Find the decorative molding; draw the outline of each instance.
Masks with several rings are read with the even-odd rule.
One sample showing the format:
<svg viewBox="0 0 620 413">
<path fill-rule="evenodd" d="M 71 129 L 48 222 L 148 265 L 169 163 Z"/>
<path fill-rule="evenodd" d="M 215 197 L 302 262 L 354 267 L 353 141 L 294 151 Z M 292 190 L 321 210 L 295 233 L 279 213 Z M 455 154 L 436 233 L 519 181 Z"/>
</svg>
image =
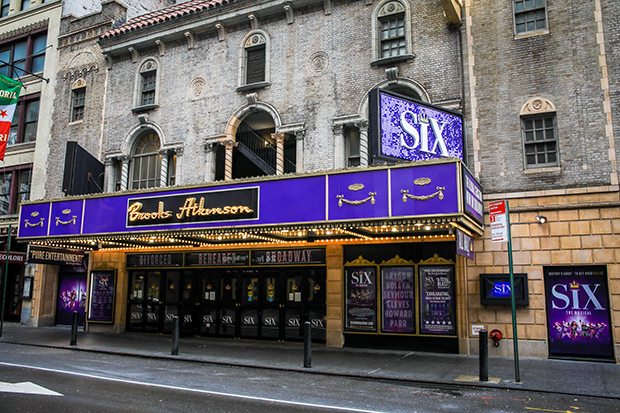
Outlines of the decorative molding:
<svg viewBox="0 0 620 413">
<path fill-rule="evenodd" d="M 195 48 L 195 39 L 193 33 L 189 30 L 183 33 L 186 38 L 188 46 L 188 50 Z"/>
<path fill-rule="evenodd" d="M 8 40 L 14 37 L 29 33 L 29 32 L 43 28 L 48 27 L 49 25 L 49 18 L 41 21 L 33 23 L 29 25 L 25 26 L 0 34 L 0 41 Z"/>
<path fill-rule="evenodd" d="M 96 63 L 92 63 L 81 68 L 68 70 L 63 76 L 63 80 L 72 80 L 86 77 L 89 74 L 98 72 L 98 66 Z"/>
<path fill-rule="evenodd" d="M 249 36 L 245 42 L 244 47 L 247 48 L 260 45 L 262 44 L 266 44 L 266 39 L 264 35 L 260 33 L 255 33 L 250 36 Z"/>
<path fill-rule="evenodd" d="M 205 95 L 207 87 L 207 83 L 205 79 L 201 77 L 197 77 L 192 80 L 188 86 L 188 96 L 193 100 L 197 100 L 201 98 Z"/>
<path fill-rule="evenodd" d="M 376 262 L 367 260 L 360 255 L 358 258 L 350 262 L 348 262 L 344 264 L 345 266 L 352 265 L 369 265 L 376 266 Z"/>
<path fill-rule="evenodd" d="M 284 8 L 285 13 L 287 22 L 287 24 L 293 24 L 294 22 L 294 14 L 293 10 L 292 5 L 288 4 L 285 4 L 283 8 Z"/>
<path fill-rule="evenodd" d="M 141 125 L 145 125 L 148 123 L 149 119 L 149 118 L 148 114 L 142 114 L 137 116 Z"/>
<path fill-rule="evenodd" d="M 545 98 L 540 97 L 536 97 L 529 100 L 521 107 L 520 116 L 528 115 L 532 115 L 552 112 L 556 112 L 556 108 L 554 104 L 549 100 Z"/>
<path fill-rule="evenodd" d="M 221 22 L 219 22 L 215 24 L 215 27 L 218 33 L 218 37 L 219 41 L 224 41 L 226 32 L 226 28 L 224 24 Z"/>
<path fill-rule="evenodd" d="M 324 0 L 323 3 L 324 7 L 324 11 L 325 15 L 331 15 L 332 13 L 332 0 Z"/>
<path fill-rule="evenodd" d="M 330 59 L 328 54 L 324 51 L 316 51 L 310 55 L 307 61 L 306 67 L 309 74 L 317 76 L 323 74 L 328 70 L 330 63 Z"/>
<path fill-rule="evenodd" d="M 160 57 L 161 56 L 164 56 L 165 52 L 165 43 L 160 39 L 156 39 L 155 42 L 158 48 Z"/>
<path fill-rule="evenodd" d="M 256 30 L 259 26 L 259 22 L 258 17 L 254 14 L 252 13 L 248 15 L 248 19 L 250 20 L 251 28 L 252 30 Z"/>
<path fill-rule="evenodd" d="M 132 63 L 137 63 L 138 58 L 138 54 L 137 50 L 133 47 L 129 47 L 128 50 L 131 54 Z"/>
<path fill-rule="evenodd" d="M 445 259 L 440 257 L 439 257 L 437 253 L 435 253 L 433 257 L 429 258 L 430 259 L 420 261 L 419 264 L 435 264 L 439 265 L 446 264 L 454 264 L 454 261 Z"/>
<path fill-rule="evenodd" d="M 398 67 L 393 67 L 385 69 L 386 77 L 387 75 L 388 84 L 393 85 L 391 84 L 395 84 L 398 80 L 399 72 Z"/>
<path fill-rule="evenodd" d="M 72 90 L 74 89 L 78 89 L 86 87 L 86 83 L 84 79 L 82 78 L 78 78 L 73 84 L 71 88 Z"/>
<path fill-rule="evenodd" d="M 396 255 L 395 257 L 387 261 L 383 261 L 380 265 L 414 265 L 414 263 L 415 262 L 406 260 Z"/>
<path fill-rule="evenodd" d="M 156 70 L 158 69 L 158 66 L 156 61 L 152 59 L 149 59 L 144 62 L 140 68 L 140 73 L 143 73 Z"/>
<path fill-rule="evenodd" d="M 391 1 L 386 3 L 382 6 L 378 12 L 377 16 L 379 18 L 391 15 L 405 12 L 405 7 L 401 2 L 397 1 Z"/>
</svg>

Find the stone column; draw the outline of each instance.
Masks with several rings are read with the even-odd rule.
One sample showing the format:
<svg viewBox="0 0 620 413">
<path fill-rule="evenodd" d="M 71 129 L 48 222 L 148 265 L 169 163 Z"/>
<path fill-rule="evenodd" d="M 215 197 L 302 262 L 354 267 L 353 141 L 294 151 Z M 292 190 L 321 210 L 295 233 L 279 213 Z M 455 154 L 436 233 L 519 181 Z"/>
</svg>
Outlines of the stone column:
<svg viewBox="0 0 620 413">
<path fill-rule="evenodd" d="M 305 130 L 295 130 L 296 148 L 296 172 L 304 172 L 304 146 Z"/>
<path fill-rule="evenodd" d="M 168 185 L 167 179 L 168 175 L 168 157 L 171 151 L 168 149 L 163 149 L 158 152 L 158 153 L 161 157 L 160 180 L 160 187 L 164 187 Z"/>
<path fill-rule="evenodd" d="M 129 165 L 131 157 L 127 155 L 123 155 L 118 158 L 121 163 L 122 161 L 121 170 L 121 191 L 124 191 L 128 189 L 129 181 L 128 183 L 129 177 Z"/>
<path fill-rule="evenodd" d="M 232 176 L 233 148 L 239 143 L 231 139 L 227 139 L 220 143 L 224 146 L 226 151 L 225 154 L 225 169 L 224 180 L 231 180 Z"/>
<path fill-rule="evenodd" d="M 280 133 L 274 133 L 270 135 L 276 142 L 276 175 L 282 175 L 284 172 L 284 143 L 288 136 L 287 134 L 279 132 Z"/>
<path fill-rule="evenodd" d="M 105 168 L 104 183 L 105 192 L 109 193 L 114 192 L 115 188 L 115 183 L 114 174 L 115 170 L 114 165 L 113 158 L 106 158 L 104 161 Z"/>
<path fill-rule="evenodd" d="M 360 166 L 364 167 L 368 166 L 368 149 L 369 145 L 368 138 L 368 134 L 369 120 L 362 120 L 357 123 L 357 127 L 359 128 L 360 138 Z"/>
<path fill-rule="evenodd" d="M 215 180 L 216 174 L 216 155 L 217 151 L 216 150 L 218 143 L 213 141 L 209 141 L 204 144 L 204 149 L 206 153 L 205 172 L 205 182 L 211 182 Z"/>
<path fill-rule="evenodd" d="M 333 128 L 334 140 L 334 168 L 336 169 L 345 168 L 345 145 L 344 126 L 341 124 L 336 124 L 331 128 Z"/>
</svg>

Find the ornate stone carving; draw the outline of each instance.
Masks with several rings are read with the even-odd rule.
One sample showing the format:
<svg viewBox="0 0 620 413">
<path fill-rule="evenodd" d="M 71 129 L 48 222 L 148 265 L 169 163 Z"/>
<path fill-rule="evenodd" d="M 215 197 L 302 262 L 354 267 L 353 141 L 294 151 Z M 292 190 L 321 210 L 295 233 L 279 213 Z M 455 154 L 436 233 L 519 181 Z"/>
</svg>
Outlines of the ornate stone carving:
<svg viewBox="0 0 620 413">
<path fill-rule="evenodd" d="M 380 9 L 377 16 L 380 18 L 384 16 L 400 13 L 403 13 L 405 10 L 403 4 L 397 1 L 392 1 L 383 5 Z"/>
<path fill-rule="evenodd" d="M 307 68 L 308 72 L 312 75 L 320 75 L 324 73 L 328 70 L 330 62 L 329 56 L 326 52 L 322 51 L 317 51 L 312 54 L 308 59 L 307 64 Z"/>
<path fill-rule="evenodd" d="M 157 70 L 157 64 L 154 60 L 150 60 L 150 59 L 146 61 L 145 61 L 140 68 L 140 73 L 142 73 Z"/>
<path fill-rule="evenodd" d="M 188 87 L 188 95 L 192 100 L 196 100 L 201 98 L 205 95 L 207 86 L 206 80 L 201 77 L 195 77 L 190 83 Z"/>
<path fill-rule="evenodd" d="M 520 116 L 543 113 L 552 112 L 556 112 L 556 109 L 554 105 L 550 100 L 540 97 L 536 97 L 529 100 L 525 103 L 521 109 Z"/>
<path fill-rule="evenodd" d="M 266 39 L 263 35 L 259 33 L 255 33 L 248 38 L 245 43 L 245 48 L 257 46 L 266 43 Z"/>
</svg>

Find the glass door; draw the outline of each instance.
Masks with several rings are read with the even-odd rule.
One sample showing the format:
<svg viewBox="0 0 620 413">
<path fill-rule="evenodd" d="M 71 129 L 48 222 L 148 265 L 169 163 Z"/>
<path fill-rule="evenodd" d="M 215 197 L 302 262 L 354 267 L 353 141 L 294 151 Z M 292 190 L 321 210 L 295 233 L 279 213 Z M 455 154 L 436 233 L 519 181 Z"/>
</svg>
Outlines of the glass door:
<svg viewBox="0 0 620 413">
<path fill-rule="evenodd" d="M 145 296 L 145 282 L 146 276 L 144 272 L 134 271 L 130 276 L 130 281 L 127 326 L 128 331 L 142 331 L 143 327 L 144 313 L 144 307 L 143 303 Z"/>
<path fill-rule="evenodd" d="M 259 335 L 260 322 L 259 311 L 260 296 L 259 291 L 259 281 L 258 272 L 250 270 L 243 270 L 241 277 L 240 312 L 240 336 L 246 338 L 257 338 Z"/>
<path fill-rule="evenodd" d="M 218 335 L 225 337 L 238 337 L 240 333 L 239 328 L 240 327 L 237 309 L 239 304 L 239 300 L 240 278 L 236 271 L 232 270 L 221 273 L 219 281 L 218 302 Z"/>
<path fill-rule="evenodd" d="M 308 288 L 307 299 L 307 310 L 305 313 L 305 320 L 311 322 L 312 341 L 326 342 L 326 336 L 326 274 L 324 269 L 308 270 L 307 284 Z"/>
<path fill-rule="evenodd" d="M 206 270 L 201 272 L 197 276 L 200 284 L 199 295 L 197 298 L 200 303 L 200 319 L 199 334 L 204 335 L 215 335 L 217 332 L 218 317 L 217 312 L 217 306 L 218 300 L 217 293 L 218 277 L 217 272 Z"/>
<path fill-rule="evenodd" d="M 179 306 L 179 299 L 181 287 L 180 282 L 180 271 L 167 271 L 165 277 L 165 292 L 164 309 L 163 332 L 167 334 L 172 334 L 174 323 L 174 317 L 180 317 Z M 180 318 L 179 322 L 181 322 Z"/>
<path fill-rule="evenodd" d="M 151 332 L 161 332 L 160 324 L 162 304 L 161 299 L 162 299 L 161 295 L 162 273 L 158 271 L 150 271 L 146 273 L 146 284 L 145 288 L 146 300 L 144 304 L 145 308 L 144 313 L 144 331 Z"/>
<path fill-rule="evenodd" d="M 269 339 L 282 339 L 283 335 L 282 313 L 282 273 L 279 271 L 268 271 L 261 273 L 261 288 L 260 298 L 262 306 L 261 317 L 261 337 Z"/>
<path fill-rule="evenodd" d="M 199 334 L 200 310 L 200 299 L 198 296 L 198 289 L 195 271 L 185 271 L 182 276 L 181 281 L 181 334 L 186 336 Z"/>
<path fill-rule="evenodd" d="M 285 283 L 286 295 L 284 307 L 285 319 L 284 331 L 285 330 L 284 338 L 288 340 L 294 340 L 303 339 L 303 318 L 304 302 L 303 297 L 306 293 L 307 288 L 303 281 L 302 270 L 286 269 Z"/>
</svg>

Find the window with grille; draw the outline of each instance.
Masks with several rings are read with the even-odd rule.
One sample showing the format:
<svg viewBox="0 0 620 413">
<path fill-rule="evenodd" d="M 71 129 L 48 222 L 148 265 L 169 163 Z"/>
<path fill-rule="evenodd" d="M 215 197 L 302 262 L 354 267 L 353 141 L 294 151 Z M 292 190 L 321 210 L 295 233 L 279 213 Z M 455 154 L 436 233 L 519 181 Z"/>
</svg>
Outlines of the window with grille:
<svg viewBox="0 0 620 413">
<path fill-rule="evenodd" d="M 405 27 L 405 23 L 404 16 L 401 16 L 382 19 L 381 22 L 381 58 L 387 58 L 406 54 Z"/>
<path fill-rule="evenodd" d="M 130 188 L 135 189 L 150 188 L 160 186 L 161 160 L 161 155 L 159 154 L 160 146 L 160 139 L 156 133 L 150 132 L 140 138 L 134 149 L 132 163 L 131 183 Z"/>
<path fill-rule="evenodd" d="M 547 14 L 545 0 L 514 0 L 514 18 L 515 32 L 517 35 L 547 29 Z"/>
<path fill-rule="evenodd" d="M 158 63 L 153 59 L 149 58 L 141 64 L 139 71 L 139 76 L 138 80 L 136 105 L 138 106 L 137 110 L 145 110 L 153 108 L 154 106 L 158 104 L 158 91 L 159 87 L 158 82 Z"/>
<path fill-rule="evenodd" d="M 84 116 L 85 98 L 85 94 L 86 88 L 82 87 L 83 88 L 74 89 L 72 92 L 72 112 L 71 121 L 73 122 L 83 120 Z"/>
<path fill-rule="evenodd" d="M 547 114 L 534 117 L 522 117 L 522 127 L 526 166 L 528 168 L 532 168 L 554 166 L 558 165 L 557 129 L 555 114 Z"/>
<path fill-rule="evenodd" d="M 251 84 L 265 81 L 265 48 L 264 44 L 259 46 L 251 48 L 246 50 L 247 61 L 246 78 L 246 84 Z"/>
</svg>

